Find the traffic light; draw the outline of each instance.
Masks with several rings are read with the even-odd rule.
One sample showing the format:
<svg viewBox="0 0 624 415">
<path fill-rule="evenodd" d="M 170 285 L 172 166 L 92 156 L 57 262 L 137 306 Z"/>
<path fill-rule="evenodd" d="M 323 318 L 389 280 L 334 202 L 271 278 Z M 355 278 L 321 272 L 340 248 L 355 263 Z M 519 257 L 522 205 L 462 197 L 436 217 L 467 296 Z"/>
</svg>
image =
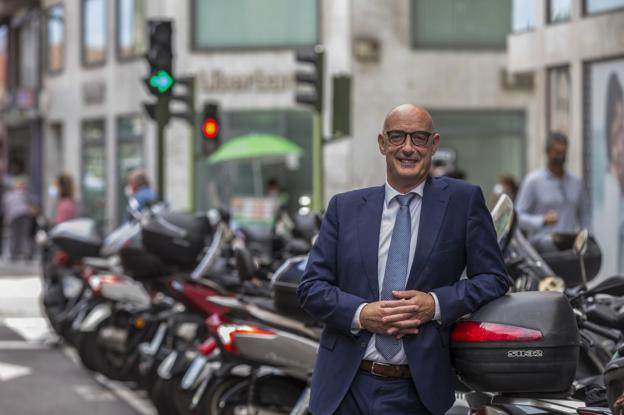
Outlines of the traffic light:
<svg viewBox="0 0 624 415">
<path fill-rule="evenodd" d="M 324 50 L 322 46 L 318 45 L 313 48 L 303 49 L 296 52 L 296 62 L 307 65 L 312 64 L 312 72 L 310 69 L 296 70 L 295 79 L 297 83 L 296 102 L 305 105 L 310 106 L 318 112 L 322 112 L 323 102 L 323 88 L 324 66 Z"/>
<path fill-rule="evenodd" d="M 179 118 L 188 122 L 192 127 L 194 124 L 196 115 L 195 114 L 195 80 L 194 76 L 176 77 L 176 88 L 171 94 L 170 99 L 173 103 L 170 112 L 171 117 Z"/>
<path fill-rule="evenodd" d="M 169 20 L 148 20 L 149 44 L 149 48 L 145 57 L 149 65 L 149 74 L 148 78 L 144 80 L 151 93 L 156 96 L 170 94 L 174 84 L 173 65 L 172 34 L 172 22 Z"/>
<path fill-rule="evenodd" d="M 220 143 L 220 138 L 221 128 L 219 112 L 219 105 L 214 102 L 208 102 L 204 104 L 202 113 L 198 124 L 200 131 L 201 148 L 203 156 L 207 156 L 215 151 Z"/>
</svg>

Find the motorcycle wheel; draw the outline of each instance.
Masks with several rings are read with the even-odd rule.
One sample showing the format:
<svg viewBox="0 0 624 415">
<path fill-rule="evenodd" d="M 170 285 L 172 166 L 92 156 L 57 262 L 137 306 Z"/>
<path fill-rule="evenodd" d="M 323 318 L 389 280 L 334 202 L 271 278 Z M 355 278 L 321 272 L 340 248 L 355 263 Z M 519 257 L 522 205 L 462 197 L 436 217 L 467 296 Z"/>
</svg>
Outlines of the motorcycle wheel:
<svg viewBox="0 0 624 415">
<path fill-rule="evenodd" d="M 78 352 L 80 358 L 83 364 L 87 369 L 101 373 L 112 380 L 123 381 L 129 380 L 128 374 L 124 373 L 125 366 L 123 357 L 104 348 L 98 343 L 99 330 L 106 324 L 106 320 L 100 327 L 94 331 L 88 332 L 81 332 L 77 337 L 75 346 Z"/>
<path fill-rule="evenodd" d="M 170 379 L 163 379 L 159 377 L 154 386 L 153 390 L 153 394 L 155 398 L 154 404 L 157 410 L 159 415 L 192 415 L 190 408 L 192 397 L 192 391 L 183 390 L 181 386 L 182 376 L 174 376 Z"/>
<path fill-rule="evenodd" d="M 201 415 L 236 415 L 242 413 L 248 413 L 249 405 L 249 390 L 251 386 L 251 379 L 232 376 L 214 384 L 206 392 L 204 396 L 205 399 L 200 411 Z M 305 387 L 305 383 L 289 378 L 270 377 L 259 380 L 255 387 L 253 408 L 260 409 L 262 413 L 279 415 L 284 414 L 289 414 Z"/>
</svg>

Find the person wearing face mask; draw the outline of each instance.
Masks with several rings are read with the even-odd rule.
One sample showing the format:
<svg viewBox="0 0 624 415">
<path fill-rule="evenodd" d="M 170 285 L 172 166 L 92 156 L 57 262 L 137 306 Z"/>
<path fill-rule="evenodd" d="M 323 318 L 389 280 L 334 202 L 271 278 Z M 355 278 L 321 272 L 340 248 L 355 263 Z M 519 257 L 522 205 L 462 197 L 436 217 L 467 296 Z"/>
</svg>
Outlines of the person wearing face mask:
<svg viewBox="0 0 624 415">
<path fill-rule="evenodd" d="M 568 141 L 564 134 L 557 132 L 550 132 L 547 138 L 546 143 L 547 166 L 531 173 L 525 178 L 520 188 L 517 199 L 517 209 L 520 227 L 526 232 L 531 242 L 536 243 L 548 238 L 554 233 L 572 233 L 584 228 L 590 229 L 589 203 L 582 180 L 565 169 Z"/>
<path fill-rule="evenodd" d="M 73 194 L 74 187 L 72 177 L 66 174 L 58 174 L 54 188 L 57 190 L 52 190 L 52 193 L 56 193 L 57 200 L 54 218 L 54 224 L 58 224 L 74 218 L 77 216 L 77 209 Z"/>
</svg>

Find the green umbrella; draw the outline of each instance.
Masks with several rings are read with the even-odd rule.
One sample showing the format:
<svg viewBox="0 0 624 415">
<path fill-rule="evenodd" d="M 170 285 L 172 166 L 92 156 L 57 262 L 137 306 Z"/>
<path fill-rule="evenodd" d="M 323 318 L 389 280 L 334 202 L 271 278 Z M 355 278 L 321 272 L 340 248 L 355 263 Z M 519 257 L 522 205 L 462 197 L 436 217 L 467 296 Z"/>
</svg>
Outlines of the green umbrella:
<svg viewBox="0 0 624 415">
<path fill-rule="evenodd" d="M 243 160 L 250 159 L 261 160 L 269 158 L 282 158 L 289 155 L 294 155 L 299 156 L 303 153 L 303 149 L 299 146 L 286 138 L 280 136 L 269 134 L 249 134 L 231 139 L 225 143 L 213 154 L 207 159 L 211 163 L 217 163 L 227 161 Z"/>
</svg>

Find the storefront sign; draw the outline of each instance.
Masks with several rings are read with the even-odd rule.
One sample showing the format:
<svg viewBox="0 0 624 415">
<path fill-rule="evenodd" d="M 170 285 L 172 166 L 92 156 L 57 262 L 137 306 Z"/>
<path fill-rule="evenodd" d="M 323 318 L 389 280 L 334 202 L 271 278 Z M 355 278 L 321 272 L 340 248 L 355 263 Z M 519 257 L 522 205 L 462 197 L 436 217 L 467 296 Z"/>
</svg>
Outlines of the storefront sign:
<svg viewBox="0 0 624 415">
<path fill-rule="evenodd" d="M 250 73 L 238 74 L 227 73 L 218 69 L 207 72 L 200 73 L 199 77 L 201 88 L 208 92 L 227 93 L 231 92 L 235 93 L 240 92 L 276 93 L 294 89 L 294 79 L 292 73 L 268 73 L 261 69 L 258 69 Z"/>
</svg>

